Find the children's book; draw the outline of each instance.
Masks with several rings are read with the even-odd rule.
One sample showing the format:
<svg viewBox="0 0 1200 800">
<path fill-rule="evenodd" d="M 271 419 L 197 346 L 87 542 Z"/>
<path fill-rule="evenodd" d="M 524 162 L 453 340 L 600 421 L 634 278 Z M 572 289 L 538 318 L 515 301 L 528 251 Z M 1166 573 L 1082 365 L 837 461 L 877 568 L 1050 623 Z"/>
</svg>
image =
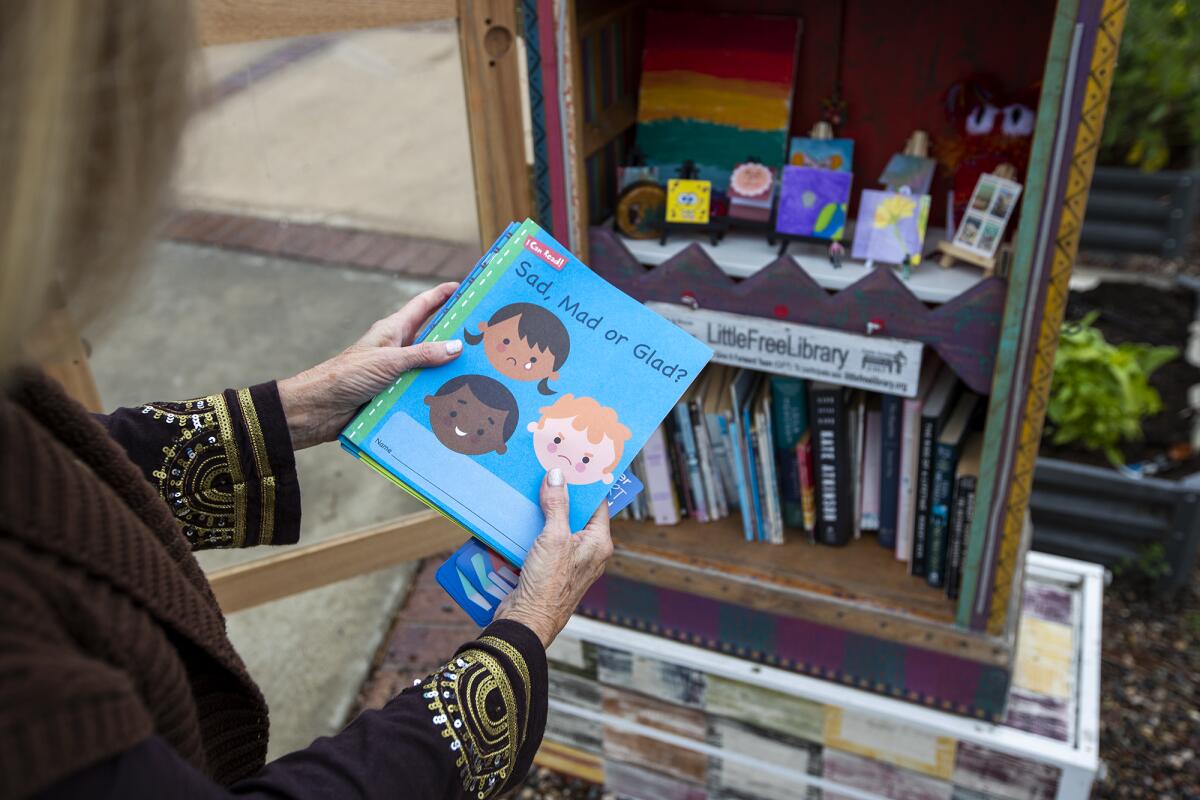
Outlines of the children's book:
<svg viewBox="0 0 1200 800">
<path fill-rule="evenodd" d="M 739 505 L 743 520 L 744 537 L 748 541 L 757 540 L 759 507 L 754 465 L 750 450 L 749 403 L 761 378 L 761 374 L 748 370 L 739 370 L 729 385 L 731 415 L 730 419 L 731 439 L 734 455 L 735 477 L 738 485 Z"/>
<path fill-rule="evenodd" d="M 348 451 L 455 521 L 514 566 L 519 567 L 545 522 L 537 498 L 547 470 L 560 467 L 569 489 L 571 530 L 580 530 L 612 490 L 630 491 L 623 483 L 630 462 L 712 356 L 711 349 L 599 277 L 529 219 L 501 237 L 422 336 L 427 341 L 464 340 L 464 353 L 444 366 L 407 372 L 364 407 L 342 432 L 341 442 Z"/>
</svg>

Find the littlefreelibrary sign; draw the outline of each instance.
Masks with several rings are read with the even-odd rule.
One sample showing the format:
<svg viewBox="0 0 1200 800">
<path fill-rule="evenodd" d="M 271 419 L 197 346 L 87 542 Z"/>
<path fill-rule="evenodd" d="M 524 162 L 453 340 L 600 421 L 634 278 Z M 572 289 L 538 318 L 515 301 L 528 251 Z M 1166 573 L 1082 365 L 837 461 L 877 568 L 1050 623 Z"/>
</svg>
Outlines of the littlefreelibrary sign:
<svg viewBox="0 0 1200 800">
<path fill-rule="evenodd" d="M 715 362 L 741 367 L 837 384 L 906 397 L 915 397 L 918 387 L 923 349 L 922 343 L 908 340 L 862 335 L 786 322 L 704 309 L 692 309 L 678 304 L 650 302 L 648 306 L 712 348 Z"/>
</svg>

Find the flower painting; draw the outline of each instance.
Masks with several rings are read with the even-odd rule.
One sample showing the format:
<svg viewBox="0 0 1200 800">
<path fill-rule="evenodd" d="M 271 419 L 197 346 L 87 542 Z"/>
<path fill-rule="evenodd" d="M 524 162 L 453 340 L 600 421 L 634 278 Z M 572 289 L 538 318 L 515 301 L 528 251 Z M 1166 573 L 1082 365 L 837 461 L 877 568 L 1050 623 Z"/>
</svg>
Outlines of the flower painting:
<svg viewBox="0 0 1200 800">
<path fill-rule="evenodd" d="M 853 259 L 901 265 L 920 264 L 930 205 L 930 196 L 875 190 L 864 190 L 861 197 L 858 218 L 856 223 L 852 251 Z"/>
<path fill-rule="evenodd" d="M 776 225 L 777 231 L 784 234 L 837 241 L 843 238 L 846 218 L 846 207 L 851 195 L 852 173 L 848 172 L 787 165 L 783 171 Z"/>
</svg>

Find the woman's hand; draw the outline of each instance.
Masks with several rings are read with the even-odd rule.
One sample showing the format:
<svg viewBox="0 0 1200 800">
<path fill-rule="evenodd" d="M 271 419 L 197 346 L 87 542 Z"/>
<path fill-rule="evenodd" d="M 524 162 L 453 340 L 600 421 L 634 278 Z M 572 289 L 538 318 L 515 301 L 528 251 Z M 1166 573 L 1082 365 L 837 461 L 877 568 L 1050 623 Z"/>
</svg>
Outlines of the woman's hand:
<svg viewBox="0 0 1200 800">
<path fill-rule="evenodd" d="M 457 283 L 444 283 L 417 296 L 397 312 L 375 323 L 360 340 L 333 358 L 295 376 L 278 382 L 278 390 L 295 450 L 334 440 L 357 410 L 407 370 L 441 365 L 457 357 L 462 352 L 462 341 L 457 339 L 441 342 L 425 342 L 411 347 L 412 340 L 424 321 L 445 302 L 457 287 Z"/>
<path fill-rule="evenodd" d="M 540 501 L 545 517 L 545 526 L 527 555 L 517 586 L 498 608 L 495 618 L 512 620 L 529 626 L 546 648 L 564 627 L 588 588 L 602 573 L 613 551 L 607 506 L 604 501 L 581 531 L 573 535 L 569 528 L 569 500 L 561 469 L 552 468 L 541 486 Z"/>
</svg>

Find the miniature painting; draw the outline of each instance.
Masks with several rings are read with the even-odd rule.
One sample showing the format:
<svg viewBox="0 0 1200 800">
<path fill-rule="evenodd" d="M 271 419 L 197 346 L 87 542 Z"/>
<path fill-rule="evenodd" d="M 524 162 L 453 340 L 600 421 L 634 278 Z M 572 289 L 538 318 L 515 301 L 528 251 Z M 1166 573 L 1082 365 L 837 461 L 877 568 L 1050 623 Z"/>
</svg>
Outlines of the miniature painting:
<svg viewBox="0 0 1200 800">
<path fill-rule="evenodd" d="M 909 194 L 874 190 L 864 190 L 861 197 L 851 254 L 855 259 L 901 265 L 920 264 L 930 205 L 929 195 L 915 196 Z"/>
<path fill-rule="evenodd" d="M 709 221 L 712 185 L 708 180 L 694 180 L 672 179 L 668 183 L 666 222 L 670 223 L 705 224 Z"/>
<path fill-rule="evenodd" d="M 733 169 L 750 158 L 777 169 L 783 166 L 786 152 L 800 23 L 799 19 L 661 11 L 651 9 L 646 15 L 642 73 L 639 95 L 636 145 L 647 165 L 657 166 L 664 177 L 675 175 L 683 162 L 691 160 L 698 169 L 697 177 L 712 182 L 713 191 L 725 192 Z"/>
<path fill-rule="evenodd" d="M 854 142 L 850 139 L 817 139 L 802 137 L 792 137 L 790 146 L 788 162 L 790 165 L 848 172 L 852 170 Z"/>
<path fill-rule="evenodd" d="M 834 241 L 843 239 L 847 205 L 850 198 L 853 175 L 849 172 L 793 166 L 786 166 L 784 170 L 775 230 L 784 234 L 819 238 Z"/>
<path fill-rule="evenodd" d="M 1003 238 L 1009 220 L 1013 214 L 1022 189 L 1021 184 L 990 174 L 984 174 L 979 177 L 968 204 L 969 212 L 953 238 L 953 244 L 988 258 L 994 256 Z"/>
<path fill-rule="evenodd" d="M 906 186 L 913 195 L 929 195 L 937 163 L 935 159 L 905 154 L 897 154 L 892 156 L 879 180 L 889 191 L 899 191 Z"/>
<path fill-rule="evenodd" d="M 774 170 L 764 165 L 753 161 L 738 165 L 732 172 L 728 192 L 730 217 L 761 222 L 769 221 L 772 208 L 776 182 Z"/>
</svg>

